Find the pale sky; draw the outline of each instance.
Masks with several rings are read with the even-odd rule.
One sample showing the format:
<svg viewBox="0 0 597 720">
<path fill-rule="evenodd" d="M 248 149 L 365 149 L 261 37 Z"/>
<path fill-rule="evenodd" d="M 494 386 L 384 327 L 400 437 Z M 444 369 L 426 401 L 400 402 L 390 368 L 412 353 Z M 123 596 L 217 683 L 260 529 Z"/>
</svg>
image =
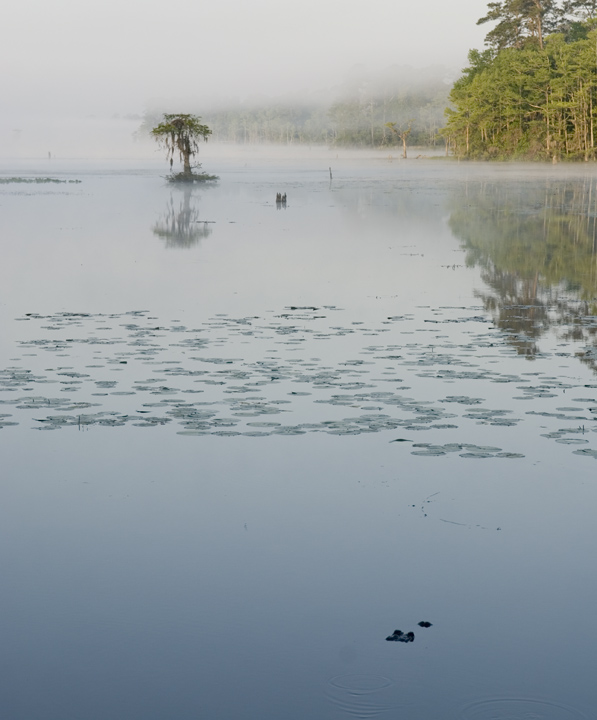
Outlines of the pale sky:
<svg viewBox="0 0 597 720">
<path fill-rule="evenodd" d="M 476 27 L 476 20 L 486 13 L 484 0 L 428 0 L 424 3 L 402 0 L 256 0 L 163 0 L 21 0 L 3 4 L 0 50 L 0 113 L 11 115 L 38 113 L 48 115 L 139 113 L 152 101 L 220 96 L 234 98 L 260 93 L 275 96 L 296 90 L 300 92 L 323 89 L 337 83 L 351 66 L 363 63 L 373 72 L 393 64 L 421 67 L 436 64 L 458 69 L 465 65 L 468 49 L 481 46 L 488 27 Z"/>
</svg>

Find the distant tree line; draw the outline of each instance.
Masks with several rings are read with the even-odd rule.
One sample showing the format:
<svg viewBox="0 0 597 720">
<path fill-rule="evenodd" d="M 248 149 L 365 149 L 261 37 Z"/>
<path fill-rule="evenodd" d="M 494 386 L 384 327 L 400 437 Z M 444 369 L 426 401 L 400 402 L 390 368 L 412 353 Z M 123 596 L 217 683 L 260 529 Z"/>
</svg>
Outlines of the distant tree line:
<svg viewBox="0 0 597 720">
<path fill-rule="evenodd" d="M 389 70 L 378 79 L 360 72 L 336 92 L 336 98 L 327 103 L 317 102 L 293 103 L 249 102 L 224 109 L 213 110 L 198 108 L 203 120 L 209 127 L 214 141 L 230 143 L 323 144 L 330 146 L 385 147 L 402 146 L 401 138 L 386 125 L 393 122 L 397 128 L 410 127 L 408 144 L 430 146 L 440 143 L 443 149 L 446 140 L 439 134 L 444 122 L 444 112 L 448 99 L 449 86 L 436 68 L 422 71 L 400 68 L 398 78 Z M 161 111 L 146 114 L 141 130 L 148 133 L 161 116 Z"/>
<path fill-rule="evenodd" d="M 469 65 L 454 85 L 449 96 L 452 107 L 447 110 L 447 123 L 442 132 L 453 154 L 461 158 L 506 159 L 590 160 L 597 157 L 597 0 L 504 0 L 489 3 L 487 13 L 477 24 L 496 23 L 485 39 L 485 51 L 473 50 L 469 53 Z"/>
</svg>

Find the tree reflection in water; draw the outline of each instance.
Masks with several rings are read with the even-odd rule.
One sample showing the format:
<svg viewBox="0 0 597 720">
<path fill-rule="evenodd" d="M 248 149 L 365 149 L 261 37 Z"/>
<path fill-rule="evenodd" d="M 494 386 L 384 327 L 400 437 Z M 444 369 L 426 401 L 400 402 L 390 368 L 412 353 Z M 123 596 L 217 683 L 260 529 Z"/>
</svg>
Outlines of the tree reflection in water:
<svg viewBox="0 0 597 720">
<path fill-rule="evenodd" d="M 207 221 L 200 220 L 197 198 L 192 195 L 191 187 L 185 187 L 183 191 L 183 198 L 176 204 L 173 195 L 171 194 L 169 203 L 157 222 L 153 226 L 152 230 L 154 234 L 164 240 L 167 248 L 190 248 L 198 244 L 201 239 L 208 237 L 211 233 L 212 229 Z"/>
<path fill-rule="evenodd" d="M 451 197 L 450 227 L 465 251 L 467 267 L 481 267 L 481 276 L 488 289 L 477 294 L 499 328 L 505 331 L 512 346 L 531 359 L 539 353 L 537 340 L 553 327 L 562 340 L 587 343 L 584 350 L 576 355 L 597 372 L 597 181 L 591 177 L 584 180 L 544 181 L 540 183 L 485 182 L 467 186 Z"/>
</svg>

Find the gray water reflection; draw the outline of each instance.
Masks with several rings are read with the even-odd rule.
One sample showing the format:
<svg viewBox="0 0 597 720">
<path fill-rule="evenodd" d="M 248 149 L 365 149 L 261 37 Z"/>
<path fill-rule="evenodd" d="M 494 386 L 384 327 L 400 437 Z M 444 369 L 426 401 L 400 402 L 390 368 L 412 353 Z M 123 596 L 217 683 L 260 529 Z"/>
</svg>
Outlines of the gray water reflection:
<svg viewBox="0 0 597 720">
<path fill-rule="evenodd" d="M 563 342 L 585 343 L 585 348 L 576 354 L 593 369 L 597 369 L 597 217 L 597 183 L 594 178 L 528 184 L 487 182 L 471 185 L 451 198 L 450 228 L 463 242 L 467 265 L 482 268 L 481 276 L 488 289 L 477 293 L 485 307 L 519 353 L 532 358 L 540 352 L 539 339 L 552 329 Z"/>
<path fill-rule="evenodd" d="M 164 240 L 166 248 L 183 248 L 187 249 L 195 246 L 203 239 L 210 236 L 212 232 L 212 227 L 209 221 L 200 219 L 199 200 L 190 187 L 185 187 L 177 193 L 172 192 L 165 210 L 152 228 L 153 234 Z"/>
<path fill-rule="evenodd" d="M 527 209 L 538 178 L 521 181 L 504 168 L 469 170 L 443 164 L 335 167 L 332 188 L 324 171 L 303 167 L 232 169 L 201 199 L 202 216 L 217 222 L 217 232 L 193 253 L 174 253 L 152 238 L 155 208 L 166 207 L 166 229 L 187 227 L 184 195 L 172 194 L 156 173 L 86 175 L 69 195 L 2 195 L 1 231 L 12 240 L 3 249 L 0 355 L 0 437 L 3 465 L 0 541 L 3 592 L 0 713 L 7 718 L 154 720 L 199 717 L 303 720 L 360 717 L 463 720 L 532 714 L 554 720 L 589 717 L 597 702 L 593 677 L 597 581 L 588 560 L 595 553 L 596 381 L 592 368 L 576 359 L 589 342 L 571 333 L 577 320 L 540 323 L 532 365 L 513 342 L 514 331 L 479 299 L 491 292 L 485 277 L 508 238 L 491 224 L 491 197 L 498 210 L 513 181 Z M 533 303 L 557 286 L 558 302 L 545 313 L 550 322 L 561 303 L 590 303 L 591 284 L 570 287 L 570 271 L 542 284 L 541 270 Z M 464 268 L 464 235 L 473 244 L 495 239 L 480 265 Z M 474 209 L 465 208 L 466 193 L 488 212 L 473 233 Z M 413 643 L 385 641 L 394 628 L 416 634 Z M 550 245 L 558 246 L 556 227 L 572 227 L 572 214 L 552 224 Z M 286 212 L 276 212 L 274 198 L 281 187 L 289 192 Z M 530 282 L 538 265 L 527 274 L 504 262 L 500 269 Z M 562 249 L 558 266 L 574 264 Z"/>
</svg>

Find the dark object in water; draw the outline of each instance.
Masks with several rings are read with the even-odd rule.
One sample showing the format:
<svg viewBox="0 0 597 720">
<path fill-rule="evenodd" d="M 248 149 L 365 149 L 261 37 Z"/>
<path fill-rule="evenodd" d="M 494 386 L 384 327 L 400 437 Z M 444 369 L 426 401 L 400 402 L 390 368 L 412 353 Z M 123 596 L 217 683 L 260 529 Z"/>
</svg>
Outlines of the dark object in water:
<svg viewBox="0 0 597 720">
<path fill-rule="evenodd" d="M 287 197 L 286 193 L 282 194 L 278 192 L 276 195 L 276 206 L 278 207 L 282 206 L 286 206 Z"/>
<path fill-rule="evenodd" d="M 395 630 L 394 633 L 386 638 L 387 641 L 391 641 L 402 642 L 406 643 L 413 642 L 415 638 L 415 636 L 413 632 L 404 633 L 400 630 Z"/>
<path fill-rule="evenodd" d="M 417 624 L 421 627 L 426 628 L 433 626 L 432 625 L 432 623 L 426 621 L 422 621 Z"/>
</svg>

